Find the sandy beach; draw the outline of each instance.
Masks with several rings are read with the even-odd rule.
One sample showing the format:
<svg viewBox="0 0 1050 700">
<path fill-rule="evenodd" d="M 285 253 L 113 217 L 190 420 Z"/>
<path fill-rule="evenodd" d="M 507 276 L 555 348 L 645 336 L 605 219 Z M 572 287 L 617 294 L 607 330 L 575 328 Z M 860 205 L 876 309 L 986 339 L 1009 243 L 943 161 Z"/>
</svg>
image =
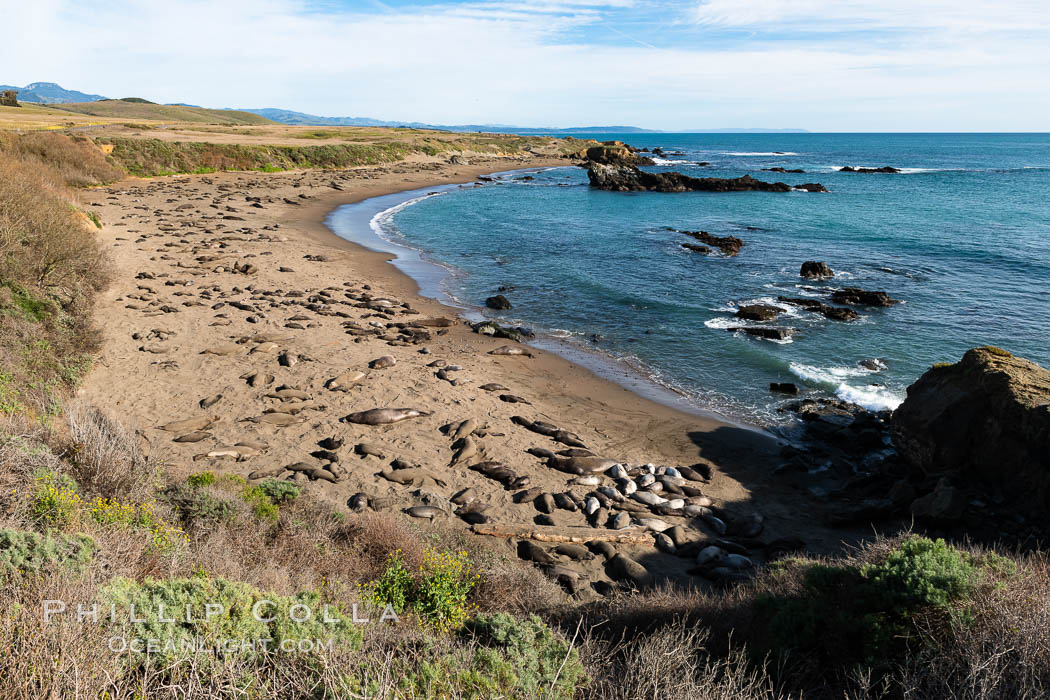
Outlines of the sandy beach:
<svg viewBox="0 0 1050 700">
<path fill-rule="evenodd" d="M 806 496 L 771 480 L 779 446 L 762 433 L 651 402 L 552 353 L 531 349 L 533 356 L 488 354 L 510 342 L 477 335 L 452 309 L 419 295 L 416 283 L 387 263 L 391 257 L 340 239 L 323 222 L 336 206 L 395 192 L 440 184 L 467 183 L 484 173 L 565 164 L 563 159 L 527 157 L 471 157 L 469 166 L 425 159 L 353 170 L 274 173 L 235 172 L 126 181 L 85 194 L 85 202 L 102 220 L 101 234 L 115 262 L 114 284 L 102 295 L 96 314 L 105 335 L 103 350 L 79 394 L 121 420 L 136 426 L 152 454 L 176 477 L 207 470 L 256 478 L 293 478 L 314 495 L 343 509 L 354 494 L 364 493 L 376 507 L 394 511 L 417 505 L 434 505 L 465 530 L 472 527 L 453 515 L 449 497 L 473 487 L 491 526 L 553 531 L 589 527 L 583 511 L 559 508 L 549 515 L 555 525 L 536 525 L 537 506 L 514 501 L 517 492 L 467 467 L 481 462 L 498 461 L 542 491 L 584 497 L 590 487 L 569 484 L 572 475 L 551 469 L 528 449 L 565 450 L 563 445 L 511 421 L 515 415 L 574 432 L 593 454 L 635 465 L 698 466 L 711 470 L 708 482 L 691 484 L 712 500 L 714 511 L 731 526 L 762 517 L 761 540 L 798 536 L 814 551 L 835 550 L 844 534 L 817 526 L 807 514 Z M 659 577 L 686 578 L 692 560 L 660 553 L 647 541 L 618 546 Z M 413 408 L 429 415 L 373 427 L 340 420 L 349 414 L 379 408 Z M 719 537 L 703 519 L 668 516 L 692 541 Z M 456 427 L 471 419 L 475 428 L 466 455 L 453 448 Z M 600 564 L 570 561 L 587 581 L 607 580 Z M 212 419 L 210 424 L 165 431 L 156 427 L 190 419 Z M 334 457 L 335 484 L 304 471 L 325 466 Z M 335 377 L 364 373 L 343 390 L 326 389 Z M 342 447 L 321 452 L 325 437 L 342 441 Z M 396 364 L 372 369 L 369 364 L 386 356 Z"/>
</svg>

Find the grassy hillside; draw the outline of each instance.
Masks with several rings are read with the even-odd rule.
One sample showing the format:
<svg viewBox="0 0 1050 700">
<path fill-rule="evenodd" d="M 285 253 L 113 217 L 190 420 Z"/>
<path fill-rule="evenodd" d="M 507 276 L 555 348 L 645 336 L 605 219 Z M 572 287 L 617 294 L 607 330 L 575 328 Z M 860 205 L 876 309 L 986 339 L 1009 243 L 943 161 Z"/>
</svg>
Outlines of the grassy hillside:
<svg viewBox="0 0 1050 700">
<path fill-rule="evenodd" d="M 197 123 L 233 125 L 258 125 L 272 123 L 262 116 L 246 112 L 211 109 L 196 107 L 162 105 L 136 101 L 114 100 L 103 100 L 94 102 L 61 104 L 51 105 L 52 109 L 112 119 L 146 120 Z"/>
<path fill-rule="evenodd" d="M 341 142 L 318 145 L 229 144 L 208 142 L 175 142 L 146 138 L 99 137 L 95 142 L 112 148 L 111 159 L 131 174 L 139 176 L 155 176 L 179 173 L 201 173 L 222 170 L 250 170 L 273 171 L 314 168 L 342 168 L 396 162 L 412 155 L 437 156 L 450 153 L 472 153 L 496 155 L 514 155 L 532 147 L 552 147 L 553 139 L 501 136 L 485 136 L 442 139 L 433 138 L 427 131 L 423 137 L 389 132 L 373 133 L 368 141 Z M 315 132 L 301 134 L 302 139 L 322 138 L 331 141 L 332 132 Z"/>
<path fill-rule="evenodd" d="M 107 283 L 107 261 L 94 234 L 97 224 L 82 212 L 74 188 L 117 180 L 124 176 L 89 140 L 50 133 L 34 133 L 19 137 L 0 132 L 0 414 L 32 417 L 45 421 L 57 411 L 58 402 L 77 382 L 90 365 L 91 354 L 97 347 L 90 317 L 94 295 Z"/>
</svg>

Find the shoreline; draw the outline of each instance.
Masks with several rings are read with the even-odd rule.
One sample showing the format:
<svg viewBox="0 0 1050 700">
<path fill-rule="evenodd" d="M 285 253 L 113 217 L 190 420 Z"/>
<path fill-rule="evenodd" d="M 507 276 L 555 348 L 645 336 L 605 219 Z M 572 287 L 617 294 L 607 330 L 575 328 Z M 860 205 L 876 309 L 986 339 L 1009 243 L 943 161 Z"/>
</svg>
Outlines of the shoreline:
<svg viewBox="0 0 1050 700">
<path fill-rule="evenodd" d="M 435 305 L 433 312 L 464 319 L 464 309 L 424 294 L 419 281 L 396 266 L 397 253 L 372 248 L 363 243 L 343 238 L 328 223 L 341 207 L 361 204 L 380 197 L 406 195 L 411 192 L 437 187 L 464 185 L 474 182 L 480 176 L 489 176 L 509 172 L 564 166 L 564 160 L 558 159 L 522 168 L 509 169 L 480 166 L 459 167 L 468 174 L 458 173 L 448 180 L 428 180 L 417 186 L 393 188 L 379 187 L 367 194 L 337 194 L 320 203 L 291 212 L 301 216 L 285 216 L 282 220 L 291 225 L 304 227 L 318 243 L 345 250 L 366 261 L 368 273 L 383 282 L 385 289 L 411 289 L 414 304 L 423 301 Z M 779 438 L 763 427 L 733 420 L 716 412 L 697 408 L 694 412 L 673 406 L 641 393 L 597 372 L 583 360 L 575 361 L 564 355 L 574 355 L 589 359 L 593 354 L 582 348 L 569 348 L 565 354 L 540 344 L 524 343 L 553 354 L 565 363 L 558 369 L 574 375 L 573 381 L 584 380 L 591 393 L 613 398 L 619 390 L 628 393 L 637 399 L 671 413 L 679 420 L 700 420 L 710 432 L 721 426 L 752 431 L 774 442 Z M 648 381 L 636 368 L 629 368 L 637 386 Z M 414 249 L 371 235 L 393 246 L 420 253 Z M 466 329 L 465 338 L 486 339 Z M 423 265 L 435 264 L 423 260 Z M 612 385 L 602 389 L 601 384 Z M 653 392 L 660 391 L 654 385 Z"/>
<path fill-rule="evenodd" d="M 427 258 L 426 251 L 381 235 L 372 226 L 377 217 L 404 206 L 409 206 L 428 197 L 428 190 L 436 194 L 452 191 L 464 183 L 449 183 L 399 191 L 340 204 L 325 217 L 323 223 L 336 237 L 370 251 L 393 256 L 388 262 L 401 274 L 407 276 L 416 284 L 418 295 L 432 300 L 448 308 L 449 312 L 473 322 L 489 319 L 482 308 L 470 306 L 450 296 L 442 284 L 455 274 L 455 268 Z M 528 346 L 557 354 L 571 363 L 580 365 L 600 380 L 614 383 L 643 399 L 654 402 L 685 415 L 725 423 L 737 428 L 753 431 L 775 439 L 782 439 L 770 427 L 727 416 L 714 408 L 703 405 L 698 398 L 671 386 L 657 382 L 644 369 L 616 356 L 556 336 L 538 335 L 522 341 Z M 554 167 L 573 167 L 555 165 L 489 172 L 484 175 L 497 176 L 537 171 Z M 366 207 L 361 213 L 350 209 L 383 199 L 382 205 Z"/>
<path fill-rule="evenodd" d="M 702 489 L 722 513 L 738 518 L 760 512 L 769 537 L 799 536 L 812 552 L 835 552 L 853 534 L 828 528 L 811 518 L 810 494 L 786 488 L 771 474 L 780 461 L 778 441 L 769 434 L 677 410 L 639 395 L 554 352 L 535 350 L 532 358 L 492 355 L 491 349 L 507 343 L 474 333 L 453 308 L 419 294 L 419 284 L 389 263 L 392 257 L 340 238 L 323 223 L 336 207 L 411 189 L 470 182 L 480 175 L 513 169 L 523 161 L 489 157 L 469 167 L 422 161 L 348 171 L 304 171 L 274 174 L 236 172 L 125 181 L 94 193 L 92 207 L 104 223 L 99 235 L 112 252 L 115 282 L 100 297 L 95 318 L 103 333 L 103 349 L 78 394 L 122 422 L 138 428 L 148 454 L 165 463 L 173 479 L 206 470 L 255 478 L 286 478 L 341 511 L 356 493 L 382 499 L 398 510 L 439 499 L 454 526 L 470 532 L 446 500 L 464 487 L 475 488 L 493 521 L 509 527 L 533 527 L 536 508 L 512 500 L 513 493 L 465 466 L 480 461 L 498 461 L 549 493 L 565 493 L 569 476 L 529 454 L 531 449 L 564 447 L 515 424 L 514 415 L 551 423 L 576 434 L 599 456 L 633 464 L 699 466 L 711 474 Z M 337 482 L 314 480 L 289 467 L 310 459 L 320 440 L 335 436 L 344 443 Z M 622 548 L 663 580 L 688 580 L 689 561 L 642 546 Z M 354 412 L 396 405 L 426 410 L 424 417 L 386 426 L 353 425 L 341 417 Z M 445 427 L 468 419 L 478 424 L 477 457 L 457 464 Z M 416 489 L 392 483 L 381 475 L 393 457 L 409 461 L 437 478 Z M 285 408 L 271 393 L 283 385 L 311 396 L 285 424 L 271 424 L 265 417 Z M 451 323 L 427 328 L 423 345 L 393 338 L 398 322 L 450 317 Z M 154 427 L 189 417 L 218 420 L 188 441 Z M 244 460 L 221 455 L 222 447 L 247 440 L 264 448 Z M 331 378 L 360 369 L 364 377 L 345 393 L 328 389 Z M 717 537 L 702 521 L 675 517 L 692 537 Z M 587 526 L 581 511 L 557 510 L 557 526 Z M 590 580 L 609 580 L 598 561 L 580 567 Z M 434 359 L 463 368 L 450 378 L 435 370 Z M 353 454 L 355 442 L 375 448 L 385 459 Z M 368 370 L 375 359 L 389 354 L 397 368 Z M 537 157 L 522 164 L 541 167 L 565 162 Z M 480 388 L 494 382 L 504 385 L 508 398 Z M 394 306 L 380 309 L 361 299 L 392 299 Z M 269 381 L 257 387 L 244 379 L 262 373 Z"/>
</svg>

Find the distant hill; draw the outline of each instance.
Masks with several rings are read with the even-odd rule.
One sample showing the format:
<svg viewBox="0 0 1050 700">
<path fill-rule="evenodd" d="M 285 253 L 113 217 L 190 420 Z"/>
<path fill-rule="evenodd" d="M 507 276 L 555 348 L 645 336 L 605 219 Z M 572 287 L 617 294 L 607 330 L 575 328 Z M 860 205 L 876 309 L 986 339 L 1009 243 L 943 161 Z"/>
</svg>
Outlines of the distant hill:
<svg viewBox="0 0 1050 700">
<path fill-rule="evenodd" d="M 243 111 L 263 116 L 273 121 L 290 125 L 392 127 L 440 130 L 458 132 L 509 132 L 523 134 L 554 133 L 654 133 L 653 131 L 631 126 L 598 126 L 563 128 L 534 128 L 503 124 L 438 125 L 419 122 L 386 121 L 363 117 L 326 117 L 276 108 L 244 108 Z"/>
<path fill-rule="evenodd" d="M 89 102 L 107 99 L 103 96 L 84 93 L 73 90 L 67 90 L 55 83 L 43 82 L 36 82 L 23 87 L 0 85 L 0 90 L 18 90 L 18 100 L 22 102 L 44 104 L 61 104 L 68 103 Z"/>
<path fill-rule="evenodd" d="M 163 121 L 174 121 L 232 125 L 253 125 L 272 124 L 273 122 L 259 115 L 240 111 L 208 109 L 196 107 L 154 104 L 138 98 L 128 98 L 120 100 L 106 99 L 92 102 L 50 105 L 53 109 L 94 116 L 116 119 L 143 119 Z"/>
</svg>

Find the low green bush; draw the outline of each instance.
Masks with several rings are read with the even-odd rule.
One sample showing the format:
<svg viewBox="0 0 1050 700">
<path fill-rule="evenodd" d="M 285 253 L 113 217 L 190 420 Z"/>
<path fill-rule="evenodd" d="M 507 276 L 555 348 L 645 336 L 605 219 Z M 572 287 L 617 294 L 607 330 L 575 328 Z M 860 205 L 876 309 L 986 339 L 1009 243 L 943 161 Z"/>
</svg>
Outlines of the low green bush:
<svg viewBox="0 0 1050 700">
<path fill-rule="evenodd" d="M 140 582 L 124 578 L 113 579 L 100 591 L 99 600 L 107 610 L 113 605 L 117 611 L 117 622 L 123 625 L 125 639 L 158 640 L 160 658 L 174 658 L 203 647 L 212 648 L 219 654 L 255 656 L 263 652 L 282 653 L 308 651 L 337 646 L 355 650 L 361 647 L 362 631 L 336 605 L 323 602 L 319 593 L 310 590 L 290 597 L 264 592 L 246 583 L 198 576 L 193 578 L 149 579 Z M 299 645 L 301 640 L 309 640 L 309 649 Z M 134 605 L 134 620 L 129 616 Z"/>
<path fill-rule="evenodd" d="M 756 598 L 756 632 L 752 641 L 752 650 L 759 658 L 768 653 L 780 654 L 791 652 L 813 659 L 818 663 L 846 667 L 861 663 L 876 666 L 893 662 L 908 654 L 915 639 L 914 624 L 917 615 L 931 613 L 964 620 L 967 606 L 987 566 L 940 540 L 913 537 L 903 541 L 880 562 L 858 566 L 822 564 L 790 559 L 776 564 L 773 577 L 786 577 L 788 573 L 801 574 L 802 590 L 796 595 L 768 594 Z"/>
<path fill-rule="evenodd" d="M 301 494 L 301 489 L 296 485 L 290 482 L 270 479 L 261 482 L 258 486 L 261 491 L 267 496 L 272 503 L 279 506 L 294 501 Z"/>
<path fill-rule="evenodd" d="M 480 654 L 474 665 L 484 667 L 488 675 L 501 678 L 503 686 L 511 690 L 511 695 L 524 698 L 546 697 L 569 698 L 573 696 L 577 688 L 586 682 L 587 678 L 577 650 L 548 627 L 535 614 L 521 620 L 503 612 L 492 615 L 479 615 L 466 624 L 464 631 L 474 636 L 479 643 L 496 653 L 488 655 Z"/>
<path fill-rule="evenodd" d="M 27 573 L 36 573 L 47 567 L 67 567 L 78 572 L 83 570 L 92 559 L 96 550 L 96 544 L 92 538 L 81 534 L 52 534 L 42 535 L 35 532 L 4 528 L 0 530 L 0 574 Z"/>
</svg>

